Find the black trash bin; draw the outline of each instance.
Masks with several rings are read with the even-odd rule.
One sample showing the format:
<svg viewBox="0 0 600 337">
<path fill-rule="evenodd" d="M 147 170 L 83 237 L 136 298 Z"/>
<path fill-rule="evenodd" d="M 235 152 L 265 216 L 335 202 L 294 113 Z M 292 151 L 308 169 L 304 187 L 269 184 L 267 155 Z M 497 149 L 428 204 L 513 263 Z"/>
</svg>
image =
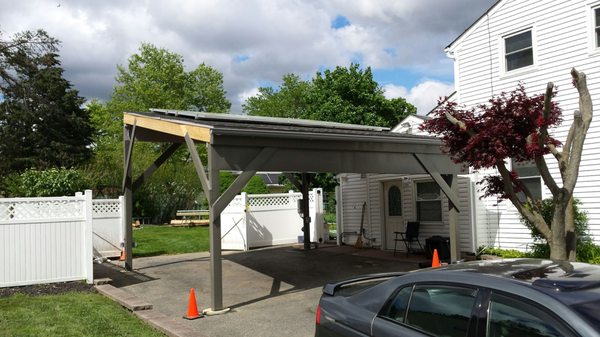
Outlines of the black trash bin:
<svg viewBox="0 0 600 337">
<path fill-rule="evenodd" d="M 449 237 L 436 236 L 432 236 L 425 240 L 426 244 L 425 251 L 426 256 L 428 259 L 432 259 L 434 249 L 437 249 L 439 259 L 443 261 L 450 261 L 450 241 Z"/>
</svg>

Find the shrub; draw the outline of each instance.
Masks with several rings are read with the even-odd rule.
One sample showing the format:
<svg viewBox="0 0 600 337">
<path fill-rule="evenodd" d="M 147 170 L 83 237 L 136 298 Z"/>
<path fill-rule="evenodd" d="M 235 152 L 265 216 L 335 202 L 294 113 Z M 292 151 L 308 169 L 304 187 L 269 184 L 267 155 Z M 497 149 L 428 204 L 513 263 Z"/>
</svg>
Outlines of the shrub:
<svg viewBox="0 0 600 337">
<path fill-rule="evenodd" d="M 600 263 L 600 246 L 595 245 L 589 234 L 587 213 L 579 210 L 580 201 L 574 198 L 573 207 L 575 230 L 577 238 L 576 256 L 578 261 L 593 263 Z M 546 240 L 533 224 L 522 217 L 522 222 L 530 229 L 534 243 L 532 251 L 530 254 L 532 257 L 543 258 L 548 258 L 550 255 L 550 250 Z M 542 200 L 541 208 L 543 217 L 547 224 L 551 224 L 554 207 L 552 198 Z"/>
<path fill-rule="evenodd" d="M 512 249 L 503 249 L 491 247 L 480 247 L 478 250 L 478 255 L 482 255 L 485 254 L 489 255 L 493 255 L 505 258 L 520 258 L 529 257 L 531 256 L 527 253 Z"/>
<path fill-rule="evenodd" d="M 16 197 L 38 197 L 61 196 L 70 196 L 86 188 L 87 184 L 83 175 L 79 170 L 72 168 L 52 168 L 43 170 L 32 169 L 28 169 L 19 174 L 15 174 L 6 179 L 6 188 L 9 196 Z"/>
</svg>

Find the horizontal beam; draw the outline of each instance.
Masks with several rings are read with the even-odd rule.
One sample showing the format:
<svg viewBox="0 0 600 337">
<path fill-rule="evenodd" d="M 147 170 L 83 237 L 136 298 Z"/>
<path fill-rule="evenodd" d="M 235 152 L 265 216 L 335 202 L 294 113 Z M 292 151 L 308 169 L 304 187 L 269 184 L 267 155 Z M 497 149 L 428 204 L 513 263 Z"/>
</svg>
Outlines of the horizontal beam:
<svg viewBox="0 0 600 337">
<path fill-rule="evenodd" d="M 183 122 L 179 123 L 172 120 L 169 121 L 126 113 L 124 115 L 124 123 L 128 125 L 136 124 L 138 127 L 152 130 L 171 135 L 182 137 L 183 138 L 187 133 L 194 140 L 205 142 L 210 142 L 211 132 L 209 127 L 198 125 L 194 125 Z"/>
</svg>

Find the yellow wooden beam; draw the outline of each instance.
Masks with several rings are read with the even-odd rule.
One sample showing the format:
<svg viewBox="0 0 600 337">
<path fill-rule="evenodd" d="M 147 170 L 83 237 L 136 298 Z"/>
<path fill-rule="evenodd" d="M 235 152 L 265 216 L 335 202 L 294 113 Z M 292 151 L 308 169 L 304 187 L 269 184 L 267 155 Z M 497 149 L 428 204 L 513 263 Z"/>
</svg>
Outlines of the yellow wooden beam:
<svg viewBox="0 0 600 337">
<path fill-rule="evenodd" d="M 132 125 L 135 123 L 138 128 L 143 128 L 172 135 L 184 137 L 187 132 L 192 139 L 208 143 L 210 140 L 210 129 L 209 127 L 186 124 L 171 120 L 158 119 L 144 116 L 140 116 L 127 113 L 124 113 L 124 124 Z"/>
</svg>

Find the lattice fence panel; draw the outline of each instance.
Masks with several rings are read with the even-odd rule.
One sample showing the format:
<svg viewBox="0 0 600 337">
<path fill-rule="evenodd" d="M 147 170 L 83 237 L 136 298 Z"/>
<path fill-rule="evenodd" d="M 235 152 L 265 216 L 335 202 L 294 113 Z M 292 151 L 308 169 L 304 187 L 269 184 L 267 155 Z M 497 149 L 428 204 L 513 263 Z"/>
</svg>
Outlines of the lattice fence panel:
<svg viewBox="0 0 600 337">
<path fill-rule="evenodd" d="M 48 200 L 14 201 L 0 202 L 0 221 L 30 220 L 33 219 L 54 219 L 75 218 L 84 217 L 84 200 L 79 200 L 51 199 Z"/>
<path fill-rule="evenodd" d="M 118 216 L 121 211 L 121 204 L 119 199 L 108 199 L 104 200 L 93 200 L 92 209 L 93 207 L 93 216 Z"/>
<path fill-rule="evenodd" d="M 280 196 L 270 196 L 264 197 L 262 196 L 258 197 L 248 196 L 248 203 L 250 207 L 267 207 L 286 206 L 290 204 L 290 199 L 288 195 Z"/>
</svg>

